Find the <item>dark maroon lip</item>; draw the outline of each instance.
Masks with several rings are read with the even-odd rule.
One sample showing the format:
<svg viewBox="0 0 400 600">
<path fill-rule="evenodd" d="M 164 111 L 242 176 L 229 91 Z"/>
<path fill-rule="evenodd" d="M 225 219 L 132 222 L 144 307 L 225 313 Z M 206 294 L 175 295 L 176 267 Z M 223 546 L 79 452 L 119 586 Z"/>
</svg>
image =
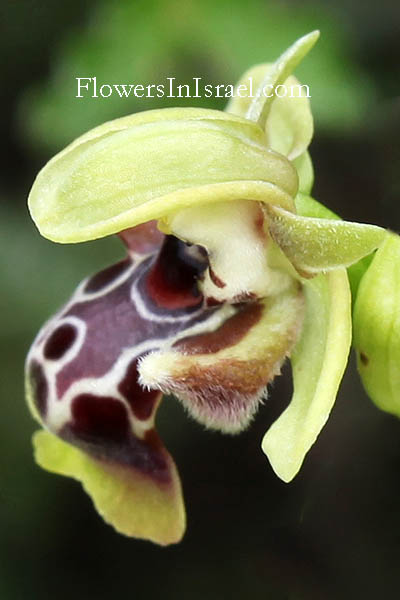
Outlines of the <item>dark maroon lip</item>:
<svg viewBox="0 0 400 600">
<path fill-rule="evenodd" d="M 126 258 L 90 277 L 66 306 L 35 341 L 38 350 L 28 364 L 28 375 L 33 393 L 33 401 L 46 426 L 63 439 L 83 450 L 95 459 L 134 469 L 161 482 L 168 482 L 170 475 L 170 459 L 153 427 L 154 416 L 162 393 L 156 390 L 146 390 L 139 382 L 138 365 L 143 352 L 140 348 L 145 344 L 146 352 L 158 350 L 163 343 L 195 325 L 206 321 L 216 311 L 206 308 L 197 284 L 208 265 L 206 253 L 173 237 L 161 234 L 152 227 L 140 227 L 136 239 L 134 230 L 129 230 L 121 235 L 130 252 Z M 113 370 L 125 352 L 131 357 L 112 385 L 98 385 L 95 392 L 84 385 L 86 380 L 101 381 Z M 53 427 L 50 408 L 53 401 L 66 403 L 68 398 L 70 415 L 63 424 Z M 132 421 L 138 424 L 139 436 L 132 428 Z M 74 386 L 74 394 L 66 394 Z M 144 307 L 139 310 L 137 301 Z"/>
<path fill-rule="evenodd" d="M 165 240 L 157 257 L 146 277 L 146 291 L 155 304 L 165 309 L 179 309 L 200 306 L 204 300 L 198 288 L 198 281 L 209 264 L 206 256 L 202 257 L 200 253 L 196 256 L 185 243 L 173 236 L 166 236 Z"/>
<path fill-rule="evenodd" d="M 186 355 L 212 354 L 238 343 L 262 316 L 262 305 L 254 302 L 238 304 L 230 314 L 216 329 L 209 330 L 208 320 L 224 307 L 222 302 L 210 308 L 199 289 L 199 283 L 209 266 L 207 253 L 203 248 L 187 244 L 175 237 L 162 235 L 152 227 L 140 228 L 136 240 L 134 228 L 122 234 L 129 253 L 126 258 L 90 277 L 84 286 L 80 286 L 64 311 L 60 312 L 34 344 L 28 371 L 36 407 L 46 426 L 58 436 L 84 451 L 97 460 L 135 470 L 161 483 L 169 482 L 172 463 L 154 428 L 154 417 L 162 395 L 159 389 L 145 389 L 139 379 L 140 361 L 149 353 L 162 351 L 167 345 Z M 217 367 L 215 371 L 216 385 L 213 397 L 199 388 L 209 386 L 207 372 L 192 370 L 187 375 L 198 402 L 201 396 L 215 415 L 220 413 L 220 402 L 225 402 L 228 410 L 246 414 L 246 394 L 240 404 L 238 393 Z M 52 412 L 55 405 L 64 406 L 65 417 L 62 423 L 58 417 L 53 425 Z M 231 361 L 229 368 L 238 378 L 243 372 L 244 365 Z M 260 378 L 254 377 L 253 387 L 264 386 Z M 200 326 L 200 333 L 190 334 L 194 326 Z M 182 339 L 174 343 L 178 335 Z"/>
</svg>

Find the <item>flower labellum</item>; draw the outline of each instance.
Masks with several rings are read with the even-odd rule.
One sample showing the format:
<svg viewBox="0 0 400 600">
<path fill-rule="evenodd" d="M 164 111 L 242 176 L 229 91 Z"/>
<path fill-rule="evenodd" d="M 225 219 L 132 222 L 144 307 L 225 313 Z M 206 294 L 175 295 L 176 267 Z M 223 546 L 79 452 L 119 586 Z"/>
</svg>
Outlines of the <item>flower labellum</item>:
<svg viewBox="0 0 400 600">
<path fill-rule="evenodd" d="M 48 162 L 37 177 L 29 197 L 30 212 L 42 235 L 57 242 L 81 242 L 117 233 L 126 247 L 126 258 L 83 281 L 64 307 L 43 326 L 31 348 L 26 363 L 27 398 L 32 412 L 44 429 L 34 435 L 36 459 L 43 468 L 80 480 L 101 515 L 121 533 L 166 545 L 180 540 L 185 530 L 185 514 L 180 483 L 174 462 L 155 431 L 155 415 L 163 394 L 173 393 L 192 417 L 207 427 L 233 434 L 249 426 L 266 394 L 266 386 L 278 374 L 285 359 L 291 355 L 295 391 L 291 403 L 266 434 L 262 446 L 278 476 L 288 482 L 297 474 L 306 454 L 329 416 L 347 360 L 351 337 L 350 292 L 345 268 L 378 248 L 387 232 L 375 226 L 342 222 L 309 196 L 313 179 L 312 164 L 307 151 L 313 128 L 308 98 L 265 98 L 261 89 L 298 81 L 290 74 L 318 39 L 318 31 L 302 37 L 273 64 L 259 65 L 248 71 L 259 88 L 254 98 L 232 98 L 225 111 L 179 108 L 148 111 L 108 122 L 83 135 Z"/>
</svg>

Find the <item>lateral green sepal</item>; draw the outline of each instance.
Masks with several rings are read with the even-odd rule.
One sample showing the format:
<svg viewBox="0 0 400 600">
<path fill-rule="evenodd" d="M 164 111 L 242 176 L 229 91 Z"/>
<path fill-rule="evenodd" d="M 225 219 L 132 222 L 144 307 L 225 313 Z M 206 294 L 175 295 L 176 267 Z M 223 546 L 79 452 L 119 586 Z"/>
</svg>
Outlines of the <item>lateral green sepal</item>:
<svg viewBox="0 0 400 600">
<path fill-rule="evenodd" d="M 340 383 L 347 363 L 351 340 L 351 299 L 349 285 L 345 269 L 339 268 L 325 275 L 321 274 L 309 281 L 304 282 L 303 288 L 306 304 L 306 313 L 301 336 L 294 349 L 291 360 L 293 373 L 294 394 L 288 407 L 266 433 L 261 446 L 277 475 L 285 482 L 291 481 L 299 471 L 304 459 L 326 422 L 333 406 Z"/>
<path fill-rule="evenodd" d="M 301 275 L 306 276 L 313 276 L 319 272 L 331 270 L 343 266 L 347 267 L 373 251 L 380 245 L 386 234 L 385 230 L 376 226 L 329 219 L 299 216 L 274 206 L 264 206 L 268 219 L 268 224 L 271 235 Z"/>
</svg>

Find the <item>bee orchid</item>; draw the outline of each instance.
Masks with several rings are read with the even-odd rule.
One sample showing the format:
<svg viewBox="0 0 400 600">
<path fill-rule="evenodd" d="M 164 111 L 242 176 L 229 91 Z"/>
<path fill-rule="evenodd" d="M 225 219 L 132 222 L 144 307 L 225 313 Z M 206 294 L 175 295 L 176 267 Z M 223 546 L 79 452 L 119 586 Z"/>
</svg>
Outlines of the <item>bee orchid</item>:
<svg viewBox="0 0 400 600">
<path fill-rule="evenodd" d="M 26 362 L 27 395 L 31 412 L 44 428 L 33 436 L 37 460 L 45 469 L 79 479 L 101 515 L 121 533 L 166 545 L 180 540 L 185 530 L 185 512 L 177 469 L 155 430 L 155 417 L 162 395 L 173 393 L 192 417 L 208 428 L 232 434 L 248 428 L 266 394 L 266 390 L 287 357 L 291 358 L 295 391 L 291 403 L 265 435 L 262 446 L 276 474 L 288 482 L 298 473 L 305 456 L 328 418 L 345 368 L 351 341 L 351 300 L 346 267 L 378 248 L 387 233 L 378 227 L 341 221 L 309 196 L 314 173 L 307 149 L 314 129 L 308 98 L 302 90 L 298 97 L 268 97 L 263 91 L 298 83 L 291 73 L 317 40 L 318 31 L 297 40 L 275 63 L 258 65 L 243 75 L 237 90 L 252 76 L 257 92 L 254 97 L 234 95 L 225 111 L 183 108 L 155 110 L 124 117 L 104 124 L 81 136 L 56 156 L 41 170 L 28 197 L 31 214 L 42 235 L 58 243 L 75 243 L 118 234 L 127 250 L 125 259 L 82 282 L 65 306 L 43 326 L 32 346 Z"/>
</svg>

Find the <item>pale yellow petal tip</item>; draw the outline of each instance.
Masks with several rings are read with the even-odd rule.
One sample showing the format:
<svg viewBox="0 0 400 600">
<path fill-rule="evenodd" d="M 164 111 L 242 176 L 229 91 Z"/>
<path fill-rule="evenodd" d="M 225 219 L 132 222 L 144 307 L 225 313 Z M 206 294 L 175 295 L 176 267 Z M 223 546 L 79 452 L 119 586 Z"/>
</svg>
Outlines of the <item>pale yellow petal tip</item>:
<svg viewBox="0 0 400 600">
<path fill-rule="evenodd" d="M 320 30 L 315 30 L 301 37 L 292 44 L 284 53 L 281 58 L 288 56 L 298 55 L 299 59 L 302 60 L 308 53 L 313 47 L 319 38 L 320 34 Z"/>
<path fill-rule="evenodd" d="M 310 49 L 313 47 L 318 40 L 320 36 L 320 30 L 314 30 L 306 34 L 300 38 L 299 39 L 296 43 L 299 45 L 306 46 Z"/>
<path fill-rule="evenodd" d="M 34 433 L 33 440 L 36 462 L 43 468 L 51 472 L 72 477 L 81 482 L 86 492 L 90 495 L 99 514 L 120 533 L 130 537 L 148 540 L 163 546 L 178 543 L 184 535 L 186 524 L 186 519 L 179 478 L 172 460 L 170 458 L 171 482 L 167 484 L 160 484 L 145 476 L 124 467 L 103 463 L 92 458 L 46 431 L 42 430 Z"/>
<path fill-rule="evenodd" d="M 262 450 L 268 459 L 273 470 L 278 477 L 285 483 L 290 483 L 299 472 L 303 462 L 303 459 L 299 460 L 290 456 L 290 453 L 285 453 L 281 443 L 278 450 L 275 446 L 275 442 L 269 431 L 265 435 L 262 442 Z"/>
<path fill-rule="evenodd" d="M 307 34 L 308 36 L 316 41 L 319 39 L 320 35 L 320 30 L 316 29 L 317 30 L 314 30 L 308 34 Z"/>
</svg>

